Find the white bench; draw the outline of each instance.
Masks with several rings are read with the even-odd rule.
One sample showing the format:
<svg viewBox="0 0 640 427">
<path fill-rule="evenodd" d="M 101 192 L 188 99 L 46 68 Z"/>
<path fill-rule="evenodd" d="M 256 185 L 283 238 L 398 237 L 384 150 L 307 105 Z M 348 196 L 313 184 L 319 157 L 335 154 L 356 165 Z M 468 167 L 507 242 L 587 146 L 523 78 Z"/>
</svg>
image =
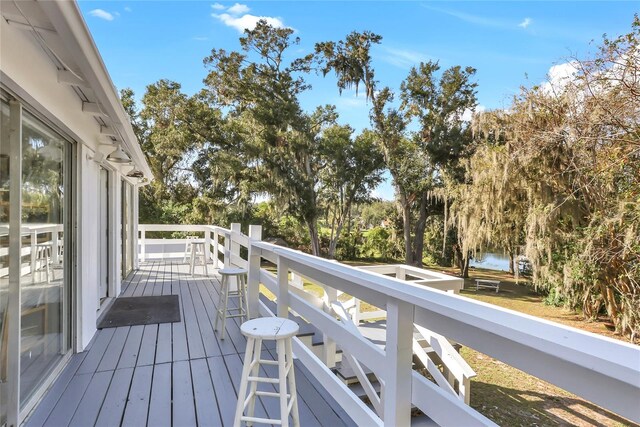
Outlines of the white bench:
<svg viewBox="0 0 640 427">
<path fill-rule="evenodd" d="M 480 288 L 496 289 L 495 290 L 497 294 L 499 291 L 500 281 L 494 280 L 480 279 L 476 279 L 476 291 Z"/>
</svg>

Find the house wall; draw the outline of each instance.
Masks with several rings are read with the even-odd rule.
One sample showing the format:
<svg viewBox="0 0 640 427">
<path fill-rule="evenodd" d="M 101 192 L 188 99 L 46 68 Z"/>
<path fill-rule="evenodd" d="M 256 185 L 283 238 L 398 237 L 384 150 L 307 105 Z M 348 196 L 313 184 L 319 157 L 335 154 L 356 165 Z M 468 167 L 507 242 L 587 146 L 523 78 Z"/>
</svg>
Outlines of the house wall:
<svg viewBox="0 0 640 427">
<path fill-rule="evenodd" d="M 96 322 L 98 311 L 98 212 L 99 164 L 94 161 L 95 153 L 102 150 L 106 154 L 114 148 L 99 145 L 98 138 L 100 129 L 93 115 L 82 112 L 82 103 L 72 87 L 58 82 L 57 68 L 32 33 L 8 24 L 5 20 L 0 19 L 0 49 L 2 56 L 0 67 L 2 73 L 1 86 L 22 100 L 27 107 L 50 121 L 54 128 L 76 143 L 75 186 L 76 206 L 76 266 L 74 288 L 77 294 L 75 345 L 75 351 L 82 351 L 88 344 L 96 332 Z M 109 271 L 110 280 L 109 289 L 111 297 L 120 293 L 121 283 L 120 265 L 121 255 L 120 225 L 121 221 L 120 196 L 121 180 L 131 166 L 119 167 L 105 162 L 105 166 L 111 171 L 110 188 L 111 207 L 110 252 L 111 257 Z"/>
</svg>

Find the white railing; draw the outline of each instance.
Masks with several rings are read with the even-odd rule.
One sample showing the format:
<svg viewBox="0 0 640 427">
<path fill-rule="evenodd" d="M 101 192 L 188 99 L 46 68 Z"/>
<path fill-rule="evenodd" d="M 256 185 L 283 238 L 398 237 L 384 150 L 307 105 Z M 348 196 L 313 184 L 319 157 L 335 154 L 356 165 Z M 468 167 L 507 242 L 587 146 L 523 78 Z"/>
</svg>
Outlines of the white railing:
<svg viewBox="0 0 640 427">
<path fill-rule="evenodd" d="M 640 422 L 640 369 L 640 347 L 473 300 L 451 293 L 341 264 L 261 241 L 261 227 L 249 226 L 249 237 L 241 233 L 239 224 L 232 224 L 230 230 L 212 226 L 140 226 L 142 240 L 146 231 L 200 231 L 209 234 L 216 260 L 219 252 L 224 254 L 223 263 L 245 267 L 249 269 L 248 288 L 249 309 L 252 316 L 288 316 L 291 309 L 323 332 L 325 345 L 323 354 L 319 358 L 299 340 L 294 339 L 294 352 L 298 358 L 354 420 L 359 425 L 409 426 L 412 403 L 439 425 L 494 425 L 491 421 L 473 409 L 457 396 L 412 369 L 414 323 L 419 328 L 460 343 L 569 391 L 636 422 Z M 386 311 L 386 347 L 382 349 L 356 332 L 357 328 L 345 327 L 343 312 L 340 321 L 334 310 L 339 290 Z M 337 346 L 360 364 L 371 370 L 384 386 L 376 411 L 372 410 L 330 371 Z M 290 280 L 291 273 L 324 286 L 325 296 L 321 305 L 300 288 L 298 279 Z M 260 283 L 277 296 L 277 308 L 275 314 L 258 299 Z M 264 259 L 277 265 L 276 275 L 260 267 Z M 427 339 L 435 349 L 440 341 L 427 333 Z M 247 259 L 241 258 L 241 246 L 247 249 Z M 142 244 L 143 252 L 146 245 L 159 243 L 148 242 Z M 448 357 L 446 352 L 441 352 L 441 357 Z M 459 384 L 463 390 L 469 384 Z"/>
<path fill-rule="evenodd" d="M 55 264 L 59 263 L 63 248 L 63 240 L 61 234 L 64 229 L 63 224 L 30 224 L 21 227 L 21 237 L 30 237 L 30 244 L 21 247 L 21 259 L 29 255 L 29 262 L 21 262 L 21 276 L 32 274 L 32 280 L 35 278 L 34 273 L 39 269 L 43 267 L 42 260 L 37 259 L 38 255 L 37 247 L 40 245 L 49 245 L 51 253 L 50 261 Z M 5 225 L 0 225 L 0 237 L 9 236 L 9 227 Z M 9 247 L 0 247 L 0 257 L 9 257 Z M 0 268 L 0 277 L 7 277 L 9 274 L 9 266 Z M 50 237 L 44 237 L 47 241 L 42 241 L 43 236 L 50 235 Z"/>
</svg>

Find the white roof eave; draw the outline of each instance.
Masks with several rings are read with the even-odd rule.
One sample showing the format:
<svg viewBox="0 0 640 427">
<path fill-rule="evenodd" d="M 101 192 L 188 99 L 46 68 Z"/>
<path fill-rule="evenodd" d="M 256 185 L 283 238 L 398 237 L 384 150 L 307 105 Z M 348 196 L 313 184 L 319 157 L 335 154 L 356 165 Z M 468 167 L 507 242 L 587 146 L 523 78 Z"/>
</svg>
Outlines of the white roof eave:
<svg viewBox="0 0 640 427">
<path fill-rule="evenodd" d="M 138 169 L 142 171 L 148 181 L 153 180 L 153 175 L 131 125 L 130 120 L 121 103 L 119 95 L 109 75 L 105 65 L 85 22 L 83 17 L 75 1 L 47 1 L 39 2 L 58 34 L 63 40 L 79 69 L 78 70 L 94 92 L 104 111 L 121 133 L 124 147 L 131 157 Z"/>
</svg>

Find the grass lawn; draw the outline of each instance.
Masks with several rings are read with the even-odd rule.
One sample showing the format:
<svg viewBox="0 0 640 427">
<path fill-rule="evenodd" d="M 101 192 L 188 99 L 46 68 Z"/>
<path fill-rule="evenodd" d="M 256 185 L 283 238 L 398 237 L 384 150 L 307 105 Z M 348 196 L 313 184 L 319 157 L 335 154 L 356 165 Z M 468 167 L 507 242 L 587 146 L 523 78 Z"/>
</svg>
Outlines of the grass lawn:
<svg viewBox="0 0 640 427">
<path fill-rule="evenodd" d="M 612 426 L 635 425 L 623 419 L 555 386 L 530 375 L 467 347 L 463 347 L 461 353 L 477 374 L 471 385 L 471 406 L 498 424 L 513 426 L 573 425 L 588 426 Z M 465 289 L 460 294 L 471 298 L 613 338 L 622 339 L 607 328 L 605 321 L 593 322 L 585 322 L 580 315 L 562 308 L 544 305 L 541 297 L 525 284 L 516 284 L 514 279 L 505 273 L 479 269 L 470 269 L 470 279 L 465 280 Z M 500 293 L 488 289 L 475 291 L 475 278 L 501 280 Z"/>
<path fill-rule="evenodd" d="M 498 424 L 506 426 L 617 426 L 636 425 L 557 387 L 467 347 L 462 347 L 461 354 L 477 374 L 471 384 L 471 406 Z M 580 315 L 559 307 L 547 306 L 528 284 L 521 281 L 518 285 L 508 273 L 470 268 L 470 278 L 465 280 L 465 288 L 460 294 L 467 297 L 613 338 L 625 340 L 608 329 L 605 321 L 585 322 Z M 475 290 L 475 278 L 501 280 L 499 293 L 489 289 Z M 457 269 L 438 266 L 426 266 L 425 268 L 453 275 L 457 275 Z M 320 296 L 323 290 L 317 285 L 305 283 L 305 290 Z M 369 311 L 363 302 L 362 307 L 363 311 Z M 360 262 L 351 265 L 362 265 L 366 263 Z"/>
</svg>

